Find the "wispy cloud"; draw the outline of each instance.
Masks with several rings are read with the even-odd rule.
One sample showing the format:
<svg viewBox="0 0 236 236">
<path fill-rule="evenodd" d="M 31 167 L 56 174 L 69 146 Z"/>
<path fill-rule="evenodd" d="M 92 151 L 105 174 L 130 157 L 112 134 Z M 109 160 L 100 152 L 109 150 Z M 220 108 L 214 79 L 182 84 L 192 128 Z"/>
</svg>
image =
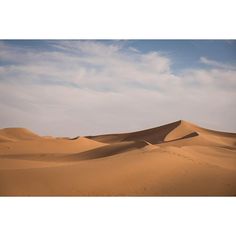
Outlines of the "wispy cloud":
<svg viewBox="0 0 236 236">
<path fill-rule="evenodd" d="M 210 65 L 210 68 L 199 68 L 184 70 L 177 74 L 172 71 L 172 58 L 157 51 L 152 51 L 144 53 L 134 48 L 127 47 L 119 41 L 108 42 L 94 41 L 49 41 L 47 49 L 43 48 L 39 49 L 10 46 L 1 41 L 0 45 L 0 104 L 1 114 L 0 123 L 2 127 L 9 126 L 21 126 L 28 127 L 45 134 L 72 135 L 89 134 L 141 129 L 180 119 L 185 119 L 215 128 L 227 129 L 232 131 L 236 129 L 235 124 L 236 114 L 232 108 L 236 101 L 235 89 L 236 85 L 236 73 L 233 67 L 227 66 L 215 61 L 202 57 L 201 62 Z"/>
<path fill-rule="evenodd" d="M 236 65 L 231 65 L 222 63 L 212 60 L 208 59 L 205 57 L 201 57 L 200 60 L 201 63 L 214 67 L 221 68 L 229 70 L 236 70 Z"/>
</svg>

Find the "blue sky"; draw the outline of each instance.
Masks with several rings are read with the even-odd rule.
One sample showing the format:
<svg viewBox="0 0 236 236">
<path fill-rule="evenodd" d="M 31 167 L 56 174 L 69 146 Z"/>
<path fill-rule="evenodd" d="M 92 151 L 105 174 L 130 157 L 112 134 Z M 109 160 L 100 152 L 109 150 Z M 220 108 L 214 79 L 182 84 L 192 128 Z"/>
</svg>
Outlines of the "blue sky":
<svg viewBox="0 0 236 236">
<path fill-rule="evenodd" d="M 204 65 L 199 62 L 199 58 L 203 56 L 208 58 L 214 60 L 224 63 L 224 62 L 231 63 L 236 63 L 236 41 L 208 40 L 149 40 L 147 41 L 132 41 L 130 42 L 133 47 L 139 48 L 142 52 L 146 52 L 154 50 L 163 52 L 171 56 L 173 60 L 173 68 L 177 70 L 185 68 L 196 67 L 203 67 Z"/>
<path fill-rule="evenodd" d="M 138 50 L 143 53 L 147 53 L 153 51 L 157 51 L 167 55 L 171 56 L 173 63 L 172 69 L 176 70 L 180 70 L 185 68 L 198 67 L 204 67 L 204 64 L 200 63 L 199 58 L 203 56 L 211 60 L 215 60 L 222 63 L 228 62 L 227 63 L 236 64 L 236 40 L 120 40 L 119 42 L 112 40 L 97 40 L 97 42 L 101 42 L 107 44 L 111 44 L 115 42 L 124 45 L 124 47 L 132 47 Z M 22 47 L 37 50 L 56 50 L 50 44 L 57 41 L 49 40 L 4 40 L 5 43 L 14 47 Z"/>
<path fill-rule="evenodd" d="M 234 109 L 236 102 L 236 41 L 224 40 L 99 40 L 49 40 L 2 40 L 0 44 L 0 108 L 2 112 L 0 123 L 0 127 L 26 127 L 42 134 L 63 135 L 83 135 L 137 130 L 156 126 L 181 119 L 185 119 L 209 128 L 236 132 L 236 115 Z"/>
</svg>

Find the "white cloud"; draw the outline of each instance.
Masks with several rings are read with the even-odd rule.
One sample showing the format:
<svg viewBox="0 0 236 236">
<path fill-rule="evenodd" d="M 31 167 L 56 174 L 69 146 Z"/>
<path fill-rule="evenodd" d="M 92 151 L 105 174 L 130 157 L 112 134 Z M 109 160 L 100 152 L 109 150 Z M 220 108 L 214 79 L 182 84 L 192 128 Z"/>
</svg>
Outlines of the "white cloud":
<svg viewBox="0 0 236 236">
<path fill-rule="evenodd" d="M 180 119 L 186 119 L 212 128 L 236 131 L 235 121 L 236 117 L 233 107 L 236 101 L 235 89 L 236 85 L 236 74 L 235 70 L 213 64 L 211 69 L 197 69 L 185 70 L 180 74 L 175 74 L 171 69 L 172 62 L 171 58 L 158 52 L 143 53 L 139 51 L 124 47 L 121 42 L 109 43 L 93 41 L 57 41 L 51 43 L 52 49 L 40 51 L 27 48 L 10 47 L 2 43 L 0 45 L 0 55 L 5 64 L 0 65 L 0 104 L 1 114 L 0 123 L 2 127 L 11 126 L 21 126 L 30 128 L 42 134 L 67 135 L 84 135 L 107 132 L 117 132 L 141 129 L 174 121 Z"/>
</svg>

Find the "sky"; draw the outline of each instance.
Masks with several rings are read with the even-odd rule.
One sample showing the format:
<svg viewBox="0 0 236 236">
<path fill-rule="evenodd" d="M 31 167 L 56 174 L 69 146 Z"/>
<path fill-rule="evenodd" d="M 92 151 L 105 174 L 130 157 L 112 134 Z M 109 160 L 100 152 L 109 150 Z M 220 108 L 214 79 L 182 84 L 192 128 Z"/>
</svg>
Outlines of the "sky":
<svg viewBox="0 0 236 236">
<path fill-rule="evenodd" d="M 98 134 L 135 131 L 158 126 L 179 120 L 186 120 L 207 128 L 231 132 L 236 132 L 236 40 L 0 40 L 0 128 L 11 127 L 22 127 L 27 128 L 41 135 L 66 136 L 94 135 Z"/>
</svg>

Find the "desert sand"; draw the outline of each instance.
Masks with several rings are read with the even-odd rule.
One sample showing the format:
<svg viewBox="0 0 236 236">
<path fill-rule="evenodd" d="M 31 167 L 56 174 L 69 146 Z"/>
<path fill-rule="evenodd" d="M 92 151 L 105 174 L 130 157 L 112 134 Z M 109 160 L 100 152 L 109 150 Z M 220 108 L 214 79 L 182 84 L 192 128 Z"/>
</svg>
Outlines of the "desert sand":
<svg viewBox="0 0 236 236">
<path fill-rule="evenodd" d="M 42 137 L 24 128 L 8 128 L 0 130 L 0 196 L 7 196 L 236 196 L 236 134 L 209 130 L 185 121 L 180 120 L 163 126 L 136 132 L 82 137 L 70 138 Z"/>
</svg>

